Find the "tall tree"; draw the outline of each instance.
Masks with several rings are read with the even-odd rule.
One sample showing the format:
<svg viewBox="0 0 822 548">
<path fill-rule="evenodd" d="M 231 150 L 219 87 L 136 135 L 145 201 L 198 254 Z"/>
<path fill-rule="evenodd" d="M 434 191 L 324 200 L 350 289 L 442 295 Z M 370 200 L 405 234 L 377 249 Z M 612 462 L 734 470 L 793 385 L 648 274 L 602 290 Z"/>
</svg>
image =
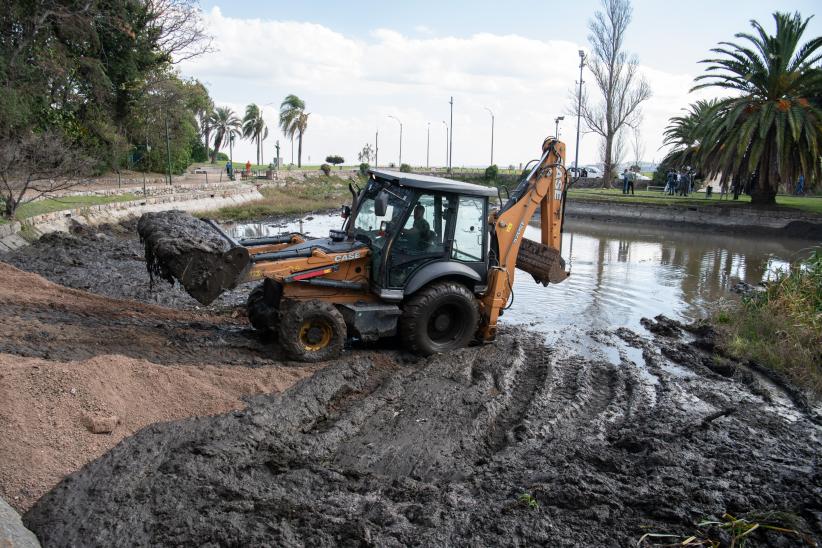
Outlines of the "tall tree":
<svg viewBox="0 0 822 548">
<path fill-rule="evenodd" d="M 257 164 L 261 164 L 262 146 L 262 140 L 267 138 L 268 130 L 263 118 L 262 109 L 253 103 L 246 107 L 245 114 L 242 123 L 242 134 L 244 138 L 256 143 L 256 154 Z"/>
<path fill-rule="evenodd" d="M 710 111 L 698 129 L 701 138 L 698 158 L 711 175 L 721 174 L 723 178 L 737 174 L 753 174 L 752 203 L 764 205 L 774 204 L 780 181 L 788 190 L 801 173 L 810 181 L 819 180 L 822 151 L 822 70 L 819 66 L 822 55 L 822 37 L 816 37 L 799 45 L 810 18 L 803 20 L 801 15 L 776 12 L 773 16 L 776 24 L 776 33 L 771 35 L 756 21 L 750 21 L 755 33 L 738 33 L 734 36 L 743 43 L 723 42 L 711 50 L 721 57 L 703 60 L 708 66 L 705 74 L 695 79 L 702 82 L 693 88 L 717 87 L 734 91 L 734 96 L 720 100 Z"/>
<path fill-rule="evenodd" d="M 217 155 L 224 144 L 230 140 L 231 136 L 239 134 L 241 126 L 241 121 L 229 107 L 216 107 L 211 119 L 211 126 L 214 133 L 214 138 L 211 162 L 215 164 Z"/>
<path fill-rule="evenodd" d="M 307 129 L 309 113 L 305 113 L 305 105 L 304 101 L 295 95 L 289 94 L 281 104 L 279 119 L 281 128 L 284 134 L 293 140 L 296 136 L 298 140 L 298 167 L 301 167 L 301 158 L 303 139 L 303 135 Z"/>
<path fill-rule="evenodd" d="M 636 125 L 640 113 L 640 105 L 651 96 L 650 87 L 638 72 L 638 59 L 623 50 L 626 31 L 631 19 L 632 10 L 630 0 L 602 0 L 603 11 L 597 11 L 588 26 L 591 53 L 588 65 L 601 100 L 593 103 L 587 93 L 583 94 L 580 107 L 582 117 L 590 130 L 602 137 L 603 186 L 609 185 L 613 176 L 614 167 L 613 150 L 615 138 L 623 127 Z"/>
</svg>

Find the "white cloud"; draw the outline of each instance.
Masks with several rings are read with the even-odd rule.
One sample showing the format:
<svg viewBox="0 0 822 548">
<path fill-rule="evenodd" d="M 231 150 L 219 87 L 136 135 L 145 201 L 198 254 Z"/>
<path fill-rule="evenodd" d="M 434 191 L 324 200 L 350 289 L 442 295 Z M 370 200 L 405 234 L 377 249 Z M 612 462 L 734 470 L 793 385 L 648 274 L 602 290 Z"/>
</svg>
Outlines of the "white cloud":
<svg viewBox="0 0 822 548">
<path fill-rule="evenodd" d="M 341 154 L 351 163 L 364 142 L 374 143 L 375 130 L 380 130 L 380 163 L 398 160 L 399 127 L 389 114 L 403 121 L 403 160 L 418 165 L 425 164 L 428 122 L 431 126 L 430 148 L 431 164 L 443 165 L 445 153 L 445 131 L 442 121 L 449 121 L 449 97 L 454 96 L 454 165 L 487 165 L 490 154 L 490 117 L 485 107 L 493 109 L 496 119 L 494 162 L 504 165 L 524 163 L 538 154 L 543 138 L 554 132 L 554 117 L 567 113 L 568 93 L 578 78 L 578 49 L 586 46 L 566 41 L 529 39 L 521 36 L 480 33 L 464 38 L 430 36 L 427 28 L 416 28 L 419 37 L 410 37 L 390 29 L 376 29 L 364 39 L 349 37 L 322 25 L 300 22 L 229 18 L 216 7 L 204 17 L 220 51 L 182 64 L 183 73 L 206 82 L 216 103 L 233 107 L 240 115 L 247 103 L 272 104 L 263 108 L 272 134 L 266 142 L 266 158 L 271 158 L 275 139 L 281 138 L 284 159 L 290 159 L 290 147 L 275 128 L 278 103 L 290 92 L 303 98 L 311 115 L 304 145 L 304 159 L 316 164 L 329 154 Z M 641 67 L 655 94 L 644 106 L 643 136 L 646 141 L 647 159 L 660 159 L 661 133 L 669 118 L 696 98 L 688 93 L 692 85 L 692 74 L 673 74 L 657 68 Z M 591 134 L 582 137 L 581 163 L 597 162 L 598 138 Z M 561 128 L 561 136 L 568 144 L 572 156 L 576 118 L 568 115 Z M 235 146 L 235 158 L 253 157 L 254 146 L 244 141 Z"/>
</svg>

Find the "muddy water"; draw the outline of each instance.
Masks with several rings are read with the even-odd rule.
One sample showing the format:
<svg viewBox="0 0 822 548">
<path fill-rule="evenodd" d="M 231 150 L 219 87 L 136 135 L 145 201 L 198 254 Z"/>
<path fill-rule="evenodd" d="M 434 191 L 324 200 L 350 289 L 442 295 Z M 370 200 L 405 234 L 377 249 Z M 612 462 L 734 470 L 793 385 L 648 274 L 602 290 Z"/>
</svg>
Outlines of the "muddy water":
<svg viewBox="0 0 822 548">
<path fill-rule="evenodd" d="M 564 236 L 562 253 L 571 269 L 572 276 L 560 285 L 545 287 L 536 284 L 528 274 L 519 272 L 514 285 L 514 301 L 501 320 L 503 324 L 523 324 L 544 334 L 549 342 L 564 338 L 579 339 L 582 333 L 619 327 L 640 329 L 640 318 L 662 314 L 682 321 L 692 321 L 704 315 L 708 307 L 720 299 L 734 298 L 730 289 L 738 279 L 754 285 L 772 276 L 776 269 L 787 267 L 790 262 L 807 255 L 814 242 L 805 240 L 755 237 L 689 231 L 679 228 L 664 230 L 656 227 L 584 222 L 571 222 Z M 311 216 L 281 224 L 255 223 L 229 225 L 229 232 L 236 237 L 253 237 L 301 230 L 313 236 L 325 236 L 330 228 L 339 228 L 341 221 L 337 216 Z M 535 241 L 540 239 L 538 224 L 527 228 L 526 235 Z"/>
</svg>

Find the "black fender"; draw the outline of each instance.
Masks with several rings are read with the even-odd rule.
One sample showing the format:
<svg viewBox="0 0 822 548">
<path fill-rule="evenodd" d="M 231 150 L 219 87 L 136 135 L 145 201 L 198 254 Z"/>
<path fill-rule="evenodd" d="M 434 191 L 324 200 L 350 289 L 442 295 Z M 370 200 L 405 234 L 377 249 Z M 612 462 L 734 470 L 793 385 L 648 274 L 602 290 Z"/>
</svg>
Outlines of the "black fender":
<svg viewBox="0 0 822 548">
<path fill-rule="evenodd" d="M 431 282 L 441 278 L 461 278 L 472 281 L 477 285 L 484 283 L 478 273 L 469 267 L 461 263 L 453 261 L 440 261 L 426 265 L 412 275 L 408 281 L 403 292 L 405 296 L 410 295 Z"/>
</svg>

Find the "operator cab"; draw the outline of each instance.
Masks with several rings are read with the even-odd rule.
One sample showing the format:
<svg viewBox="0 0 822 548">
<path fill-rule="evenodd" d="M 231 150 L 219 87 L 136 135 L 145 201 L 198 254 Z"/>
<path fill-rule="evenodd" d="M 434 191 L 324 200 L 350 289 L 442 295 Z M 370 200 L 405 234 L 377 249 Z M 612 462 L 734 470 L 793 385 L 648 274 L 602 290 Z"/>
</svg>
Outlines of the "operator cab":
<svg viewBox="0 0 822 548">
<path fill-rule="evenodd" d="M 496 195 L 496 189 L 437 177 L 375 169 L 369 171 L 368 185 L 357 194 L 347 229 L 349 236 L 370 246 L 372 253 L 371 274 L 372 290 L 385 300 L 398 302 L 434 280 L 447 278 L 459 281 L 477 293 L 485 290 L 488 268 L 488 251 L 489 245 L 487 223 L 489 198 Z"/>
</svg>

